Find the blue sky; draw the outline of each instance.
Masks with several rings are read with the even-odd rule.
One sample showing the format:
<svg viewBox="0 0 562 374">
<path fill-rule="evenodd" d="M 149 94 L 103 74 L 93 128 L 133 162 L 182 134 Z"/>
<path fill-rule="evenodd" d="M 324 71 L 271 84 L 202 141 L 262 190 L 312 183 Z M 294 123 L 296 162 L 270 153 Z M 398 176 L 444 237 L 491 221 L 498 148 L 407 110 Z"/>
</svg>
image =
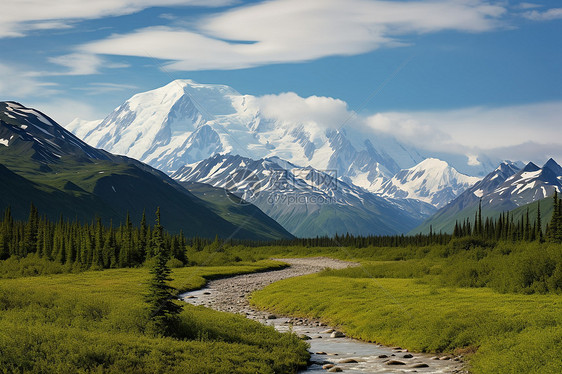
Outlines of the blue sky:
<svg viewBox="0 0 562 374">
<path fill-rule="evenodd" d="M 562 5 L 556 0 L 535 2 L 473 0 L 391 1 L 363 0 L 285 0 L 257 1 L 207 0 L 102 0 L 92 1 L 60 0 L 54 4 L 40 0 L 27 1 L 5 0 L 0 18 L 0 100 L 16 100 L 44 111 L 63 124 L 75 117 L 90 119 L 102 118 L 135 93 L 161 86 L 176 78 L 190 78 L 199 82 L 228 84 L 244 94 L 261 95 L 294 92 L 302 97 L 327 96 L 345 101 L 350 109 L 369 119 L 374 127 L 394 134 L 405 141 L 424 142 L 428 148 L 441 146 L 424 138 L 435 132 L 444 133 L 450 144 L 483 148 L 499 157 L 541 161 L 549 155 L 561 158 L 562 73 Z M 481 134 L 484 130 L 487 134 L 484 142 Z"/>
</svg>

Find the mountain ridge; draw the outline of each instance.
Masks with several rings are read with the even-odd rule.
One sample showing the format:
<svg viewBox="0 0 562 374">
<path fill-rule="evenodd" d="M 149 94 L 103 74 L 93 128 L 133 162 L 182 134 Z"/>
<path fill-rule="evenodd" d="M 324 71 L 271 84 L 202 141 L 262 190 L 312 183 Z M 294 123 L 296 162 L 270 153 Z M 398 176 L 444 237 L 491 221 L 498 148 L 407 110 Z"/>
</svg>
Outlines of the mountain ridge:
<svg viewBox="0 0 562 374">
<path fill-rule="evenodd" d="M 257 208 L 249 212 L 250 224 L 242 228 L 229 221 L 227 215 L 221 216 L 209 209 L 209 202 L 204 202 L 162 172 L 133 159 L 93 148 L 77 138 L 43 113 L 14 102 L 0 102 L 0 162 L 3 179 L 0 189 L 2 207 L 13 206 L 14 217 L 26 218 L 31 201 L 38 207 L 41 213 L 57 220 L 62 213 L 66 218 L 89 222 L 97 215 L 106 223 L 123 222 L 128 211 L 134 220 L 139 220 L 144 210 L 148 214 L 161 207 L 162 217 L 168 230 L 175 232 L 183 230 L 185 234 L 213 237 L 217 234 L 223 238 L 233 234 L 238 238 L 273 239 L 292 236 Z M 252 232 L 252 222 L 255 226 L 260 221 L 271 229 L 270 233 L 261 230 L 259 234 Z"/>
</svg>

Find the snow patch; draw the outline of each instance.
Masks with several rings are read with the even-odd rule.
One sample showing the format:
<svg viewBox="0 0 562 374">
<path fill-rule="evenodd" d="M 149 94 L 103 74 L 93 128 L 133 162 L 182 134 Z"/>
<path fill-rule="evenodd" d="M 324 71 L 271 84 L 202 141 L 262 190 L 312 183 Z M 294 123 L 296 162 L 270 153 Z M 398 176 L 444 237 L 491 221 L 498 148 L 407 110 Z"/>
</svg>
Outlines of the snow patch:
<svg viewBox="0 0 562 374">
<path fill-rule="evenodd" d="M 1 139 L 0 137 L 0 144 L 5 146 L 8 147 L 9 145 L 9 140 L 7 139 Z"/>
<path fill-rule="evenodd" d="M 483 190 L 481 189 L 474 191 L 473 194 L 478 197 L 481 198 L 482 198 L 483 194 Z"/>
</svg>

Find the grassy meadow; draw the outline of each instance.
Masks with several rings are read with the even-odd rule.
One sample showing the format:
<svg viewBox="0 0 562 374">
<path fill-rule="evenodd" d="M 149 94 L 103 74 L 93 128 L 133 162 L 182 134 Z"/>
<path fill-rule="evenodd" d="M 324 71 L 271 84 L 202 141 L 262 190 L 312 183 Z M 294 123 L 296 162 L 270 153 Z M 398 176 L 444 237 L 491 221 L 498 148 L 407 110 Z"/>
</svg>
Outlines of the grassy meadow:
<svg viewBox="0 0 562 374">
<path fill-rule="evenodd" d="M 415 351 L 428 352 L 451 352 L 467 354 L 470 371 L 476 373 L 562 373 L 562 247 L 556 244 L 502 243 L 489 247 L 466 247 L 464 243 L 454 242 L 448 245 L 413 248 L 371 248 L 363 249 L 343 248 L 336 252 L 343 258 L 361 261 L 362 267 L 326 271 L 298 279 L 289 279 L 275 283 L 253 294 L 251 301 L 254 306 L 293 316 L 319 318 L 354 337 L 389 345 L 398 345 Z"/>
<path fill-rule="evenodd" d="M 185 305 L 181 316 L 181 330 L 177 334 L 179 339 L 152 335 L 144 330 L 149 318 L 143 298 L 149 273 L 146 268 L 81 272 L 77 274 L 60 274 L 0 280 L 0 372 L 60 373 L 89 372 L 150 373 L 293 373 L 299 365 L 305 364 L 308 357 L 305 344 L 293 335 L 277 333 L 274 329 L 235 315 L 213 311 L 206 308 Z M 264 261 L 249 264 L 241 263 L 229 266 L 176 268 L 173 273 L 175 287 L 183 291 L 201 287 L 210 278 L 280 267 L 279 263 Z"/>
</svg>

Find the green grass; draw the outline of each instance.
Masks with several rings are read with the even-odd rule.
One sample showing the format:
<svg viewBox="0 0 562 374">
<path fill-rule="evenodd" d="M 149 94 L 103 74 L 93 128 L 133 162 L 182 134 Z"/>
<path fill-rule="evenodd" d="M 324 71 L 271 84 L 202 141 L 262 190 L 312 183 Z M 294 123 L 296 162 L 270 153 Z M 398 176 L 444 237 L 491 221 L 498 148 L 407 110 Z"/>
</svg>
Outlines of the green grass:
<svg viewBox="0 0 562 374">
<path fill-rule="evenodd" d="M 526 287 L 521 286 L 527 278 L 540 274 L 538 269 L 549 261 L 556 267 L 562 253 L 560 246 L 513 245 L 509 249 L 506 243 L 493 249 L 476 248 L 469 250 L 456 251 L 450 247 L 370 249 L 371 253 L 349 249 L 363 263 L 363 267 L 340 270 L 332 270 L 298 279 L 289 279 L 275 283 L 253 294 L 251 301 L 255 306 L 284 314 L 321 319 L 330 324 L 338 326 L 350 336 L 389 345 L 399 345 L 415 351 L 434 352 L 477 352 L 469 358 L 470 370 L 475 373 L 562 373 L 562 294 L 553 292 L 541 294 L 552 279 L 537 279 Z M 506 292 L 514 290 L 520 293 L 501 293 L 484 285 L 497 285 L 496 289 Z"/>
<path fill-rule="evenodd" d="M 0 372 L 30 372 L 53 373 L 77 372 L 192 373 L 293 373 L 299 365 L 305 364 L 308 357 L 305 344 L 293 335 L 277 333 L 272 327 L 267 327 L 242 317 L 186 304 L 181 315 L 180 339 L 154 336 L 144 331 L 148 318 L 143 299 L 149 270 L 141 269 L 124 269 L 10 279 L 0 281 Z M 200 287 L 209 279 L 234 274 L 259 271 L 283 265 L 269 261 L 231 266 L 199 268 L 195 267 L 174 269 L 174 286 L 183 291 Z"/>
</svg>

